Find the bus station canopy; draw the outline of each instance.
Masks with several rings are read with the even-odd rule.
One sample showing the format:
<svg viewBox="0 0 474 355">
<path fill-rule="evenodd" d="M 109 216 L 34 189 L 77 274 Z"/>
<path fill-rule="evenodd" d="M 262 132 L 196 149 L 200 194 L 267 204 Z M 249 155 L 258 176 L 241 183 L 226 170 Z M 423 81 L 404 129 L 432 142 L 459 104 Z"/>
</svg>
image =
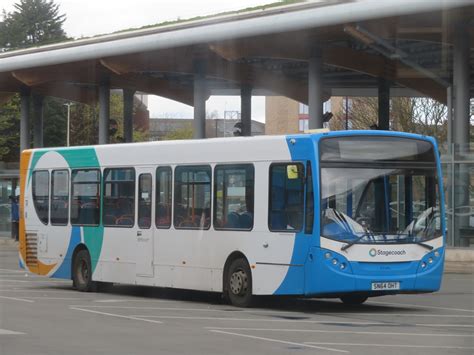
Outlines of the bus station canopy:
<svg viewBox="0 0 474 355">
<path fill-rule="evenodd" d="M 469 40 L 469 47 L 474 48 L 473 24 L 474 4 L 471 0 L 364 0 L 311 2 L 148 28 L 83 39 L 0 54 L 0 102 L 27 87 L 33 94 L 57 97 L 84 103 L 97 102 L 100 83 L 107 81 L 111 88 L 135 90 L 172 99 L 190 105 L 194 104 L 193 83 L 197 73 L 201 73 L 207 82 L 206 95 L 238 93 L 243 85 L 252 87 L 254 93 L 281 95 L 308 104 L 308 83 L 309 59 L 317 53 L 323 60 L 322 76 L 324 99 L 334 95 L 346 95 L 351 96 L 376 95 L 380 78 L 388 80 L 394 94 L 431 97 L 443 103 L 447 103 L 447 88 L 453 80 L 453 44 L 457 32 L 462 31 Z M 473 75 L 473 57 L 471 51 L 469 76 Z M 474 80 L 470 80 L 469 94 L 472 98 Z"/>
</svg>

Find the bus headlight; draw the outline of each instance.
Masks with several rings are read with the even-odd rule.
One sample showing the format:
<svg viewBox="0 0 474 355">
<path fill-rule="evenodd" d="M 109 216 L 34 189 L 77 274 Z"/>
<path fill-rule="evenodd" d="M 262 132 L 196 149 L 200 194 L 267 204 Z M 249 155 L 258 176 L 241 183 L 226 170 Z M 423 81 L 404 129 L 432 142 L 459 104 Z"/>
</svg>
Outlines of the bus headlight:
<svg viewBox="0 0 474 355">
<path fill-rule="evenodd" d="M 330 259 L 332 257 L 331 253 L 327 252 L 326 251 L 325 256 L 326 259 Z"/>
<path fill-rule="evenodd" d="M 333 265 L 337 265 L 338 263 L 337 259 L 332 259 L 332 263 Z"/>
<path fill-rule="evenodd" d="M 424 268 L 426 267 L 426 263 L 424 262 L 422 262 L 421 267 Z"/>
<path fill-rule="evenodd" d="M 340 265 L 340 269 L 343 270 L 346 268 L 346 264 L 345 263 L 341 263 Z"/>
</svg>

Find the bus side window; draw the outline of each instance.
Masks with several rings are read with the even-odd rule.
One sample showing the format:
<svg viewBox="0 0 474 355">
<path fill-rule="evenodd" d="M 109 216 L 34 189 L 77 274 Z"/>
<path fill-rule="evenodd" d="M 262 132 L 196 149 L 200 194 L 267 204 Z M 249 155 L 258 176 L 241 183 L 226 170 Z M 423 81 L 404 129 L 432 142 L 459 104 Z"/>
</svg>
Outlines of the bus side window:
<svg viewBox="0 0 474 355">
<path fill-rule="evenodd" d="M 72 170 L 71 177 L 71 224 L 76 225 L 99 225 L 100 219 L 100 188 L 101 174 L 99 169 L 78 169 Z"/>
<path fill-rule="evenodd" d="M 38 217 L 43 224 L 47 225 L 49 217 L 49 172 L 45 170 L 40 171 L 34 171 L 32 175 L 32 190 L 33 200 L 36 212 Z"/>
<path fill-rule="evenodd" d="M 156 212 L 155 223 L 158 228 L 170 228 L 171 224 L 172 198 L 172 172 L 171 167 L 158 167 L 156 173 Z"/>
<path fill-rule="evenodd" d="M 51 215 L 50 219 L 52 225 L 67 225 L 68 221 L 69 203 L 69 170 L 54 170 L 51 175 Z"/>
<path fill-rule="evenodd" d="M 209 229 L 210 225 L 211 197 L 211 166 L 179 166 L 175 168 L 174 215 L 174 226 L 178 229 Z"/>
<path fill-rule="evenodd" d="M 252 230 L 254 218 L 254 167 L 250 164 L 244 164 L 240 165 L 219 165 L 215 167 L 214 174 L 215 178 L 214 197 L 214 228 L 228 230 Z"/>
<path fill-rule="evenodd" d="M 134 225 L 135 217 L 135 170 L 132 168 L 113 168 L 104 170 L 103 212 L 103 222 L 104 226 L 115 227 L 131 227 Z"/>
<path fill-rule="evenodd" d="M 138 203 L 138 224 L 139 228 L 145 229 L 149 229 L 151 226 L 152 208 L 151 210 L 152 202 L 152 174 L 141 174 L 139 177 Z"/>
<path fill-rule="evenodd" d="M 290 163 L 286 164 L 280 163 L 270 165 L 270 168 L 269 220 L 268 221 L 270 231 L 281 231 L 296 232 L 300 231 L 303 225 L 304 213 L 304 166 L 300 163 Z"/>
</svg>

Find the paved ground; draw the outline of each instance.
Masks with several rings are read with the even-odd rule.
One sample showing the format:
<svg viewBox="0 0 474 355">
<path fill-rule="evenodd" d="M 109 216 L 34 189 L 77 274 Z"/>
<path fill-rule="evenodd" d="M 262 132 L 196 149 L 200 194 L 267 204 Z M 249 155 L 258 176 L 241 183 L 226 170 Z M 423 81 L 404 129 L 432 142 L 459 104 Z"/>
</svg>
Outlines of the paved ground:
<svg viewBox="0 0 474 355">
<path fill-rule="evenodd" d="M 72 290 L 70 281 L 59 281 L 26 274 L 17 267 L 16 249 L 0 245 L 0 354 L 82 354 L 310 354 L 336 354 L 341 353 L 364 354 L 474 354 L 474 275 L 449 274 L 445 276 L 443 290 L 437 294 L 392 296 L 374 299 L 359 307 L 347 307 L 337 301 L 278 299 L 263 299 L 256 309 L 239 309 L 221 303 L 217 295 L 142 287 L 116 286 L 107 293 L 80 293 Z"/>
</svg>

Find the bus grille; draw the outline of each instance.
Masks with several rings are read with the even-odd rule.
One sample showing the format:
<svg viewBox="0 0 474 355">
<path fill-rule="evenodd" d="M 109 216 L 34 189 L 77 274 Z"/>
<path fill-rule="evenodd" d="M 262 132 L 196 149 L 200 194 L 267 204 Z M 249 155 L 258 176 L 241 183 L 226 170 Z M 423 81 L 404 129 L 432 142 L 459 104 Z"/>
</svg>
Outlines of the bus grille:
<svg viewBox="0 0 474 355">
<path fill-rule="evenodd" d="M 26 233 L 26 265 L 29 267 L 37 267 L 38 265 L 38 237 L 36 233 Z"/>
</svg>

